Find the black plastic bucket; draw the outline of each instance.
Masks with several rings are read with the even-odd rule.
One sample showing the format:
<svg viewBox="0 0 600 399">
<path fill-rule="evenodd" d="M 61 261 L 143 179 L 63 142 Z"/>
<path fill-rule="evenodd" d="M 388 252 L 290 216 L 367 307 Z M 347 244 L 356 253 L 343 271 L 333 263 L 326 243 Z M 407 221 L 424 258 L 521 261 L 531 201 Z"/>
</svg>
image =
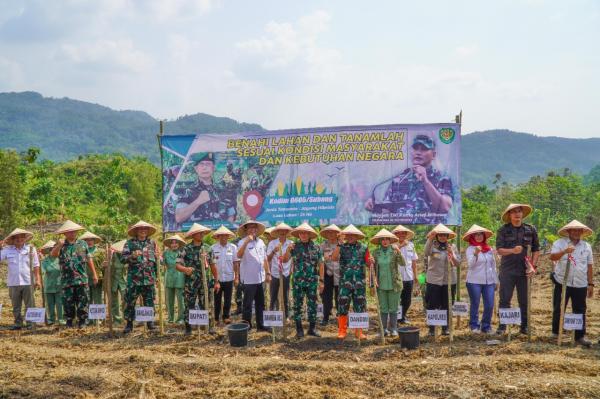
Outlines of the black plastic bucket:
<svg viewBox="0 0 600 399">
<path fill-rule="evenodd" d="M 248 338 L 249 324 L 247 323 L 236 323 L 230 324 L 227 328 L 229 342 L 232 347 L 243 347 L 247 346 L 248 342 Z"/>
<path fill-rule="evenodd" d="M 420 336 L 419 338 L 420 331 L 418 327 L 410 326 L 406 327 L 402 327 L 397 330 L 400 336 L 400 343 L 402 348 L 415 349 L 419 347 L 420 343 Z"/>
</svg>

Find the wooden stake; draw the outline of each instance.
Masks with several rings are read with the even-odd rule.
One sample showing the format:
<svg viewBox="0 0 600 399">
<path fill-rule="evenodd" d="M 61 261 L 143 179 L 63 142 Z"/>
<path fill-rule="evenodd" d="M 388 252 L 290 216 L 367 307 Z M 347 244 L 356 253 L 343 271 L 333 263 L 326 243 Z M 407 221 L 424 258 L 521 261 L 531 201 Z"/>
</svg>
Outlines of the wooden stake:
<svg viewBox="0 0 600 399">
<path fill-rule="evenodd" d="M 107 263 L 104 280 L 105 293 L 106 297 L 107 309 L 106 313 L 107 317 L 107 323 L 109 330 L 109 335 L 113 338 L 112 303 L 112 258 L 113 254 L 110 247 L 110 243 L 107 242 L 106 246 L 107 256 L 108 262 Z"/>
<path fill-rule="evenodd" d="M 447 326 L 449 334 L 449 343 L 453 343 L 453 319 L 452 300 L 451 283 L 452 269 L 452 265 L 450 261 L 446 258 L 447 268 L 447 278 L 448 300 Z M 447 244 L 450 245 L 452 244 Z"/>
<path fill-rule="evenodd" d="M 207 269 L 210 270 L 210 268 L 207 257 L 206 253 L 202 252 L 203 264 L 203 269 L 201 266 L 201 273 L 204 295 L 204 305 L 205 309 L 203 309 L 208 311 L 208 317 L 209 321 L 206 327 L 206 333 L 208 334 L 210 331 L 212 315 L 211 308 L 209 300 L 208 283 L 206 273 Z"/>
<path fill-rule="evenodd" d="M 278 299 L 280 311 L 282 311 L 283 316 L 282 339 L 285 340 L 287 339 L 287 323 L 285 303 L 284 298 L 285 300 L 284 282 L 285 278 L 283 274 L 283 254 L 281 242 L 278 247 L 278 251 L 279 271 L 280 277 L 278 295 Z"/>
<path fill-rule="evenodd" d="M 155 253 L 157 269 L 157 282 L 158 294 L 158 307 L 159 323 L 159 327 L 160 335 L 164 335 L 164 326 L 163 303 L 163 295 L 161 273 L 161 269 L 160 254 L 158 251 L 158 246 L 155 241 Z M 164 241 L 164 231 L 163 233 L 163 243 Z"/>
<path fill-rule="evenodd" d="M 33 245 L 29 243 L 29 255 L 30 277 L 30 286 L 32 298 L 32 307 L 35 307 L 35 285 L 34 281 L 33 262 Z M 36 327 L 34 322 L 31 322 L 32 328 L 32 332 Z"/>
<path fill-rule="evenodd" d="M 557 342 L 557 346 L 561 346 L 562 342 L 563 332 L 564 317 L 566 305 L 566 293 L 568 277 L 570 270 L 571 264 L 571 260 L 568 256 L 564 275 L 562 283 L 561 292 L 560 310 L 559 325 L 559 330 Z"/>
</svg>

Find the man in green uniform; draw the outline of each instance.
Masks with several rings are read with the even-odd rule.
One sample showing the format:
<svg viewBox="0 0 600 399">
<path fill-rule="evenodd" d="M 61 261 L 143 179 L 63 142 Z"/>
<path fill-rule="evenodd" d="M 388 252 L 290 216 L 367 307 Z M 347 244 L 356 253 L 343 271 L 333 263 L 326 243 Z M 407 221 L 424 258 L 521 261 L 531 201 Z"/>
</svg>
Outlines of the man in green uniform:
<svg viewBox="0 0 600 399">
<path fill-rule="evenodd" d="M 155 291 L 154 286 L 156 282 L 157 264 L 157 256 L 159 256 L 156 242 L 150 238 L 156 231 L 155 227 L 143 221 L 139 221 L 128 230 L 128 234 L 131 238 L 127 240 L 123 248 L 122 257 L 128 268 L 124 315 L 127 323 L 123 333 L 130 333 L 133 329 L 133 323 L 135 316 L 135 305 L 137 300 L 141 295 L 144 306 L 154 308 Z M 146 323 L 149 330 L 154 330 L 155 328 L 153 320 Z"/>
<path fill-rule="evenodd" d="M 301 241 L 289 245 L 283 258 L 283 262 L 287 262 L 292 258 L 294 267 L 293 278 L 293 301 L 294 319 L 296 324 L 297 338 L 304 337 L 304 331 L 302 325 L 302 309 L 305 296 L 307 299 L 307 305 L 309 326 L 308 335 L 320 337 L 320 333 L 316 330 L 317 310 L 317 287 L 322 294 L 324 286 L 324 260 L 322 251 L 313 241 L 318 235 L 314 229 L 308 223 L 304 223 L 292 231 L 292 235 Z"/>
<path fill-rule="evenodd" d="M 124 300 L 124 295 L 126 288 L 126 269 L 124 260 L 122 254 L 126 240 L 122 240 L 113 244 L 110 248 L 112 252 L 111 261 L 111 312 L 113 323 L 120 325 L 123 321 L 121 311 Z"/>
<path fill-rule="evenodd" d="M 61 272 L 58 259 L 49 255 L 49 253 L 56 243 L 50 239 L 40 250 L 43 256 L 43 259 L 41 264 L 44 283 L 44 291 L 46 307 L 48 311 L 47 320 L 48 325 L 64 323 L 61 278 Z"/>
<path fill-rule="evenodd" d="M 166 303 L 168 314 L 168 322 L 173 323 L 183 323 L 184 319 L 184 302 L 183 291 L 185 279 L 185 275 L 176 269 L 177 260 L 180 256 L 181 247 L 187 244 L 179 235 L 173 235 L 164 240 L 164 244 L 167 249 L 163 253 L 164 264 L 166 268 L 165 278 L 166 296 Z M 177 300 L 178 313 L 175 319 L 175 300 Z"/>
<path fill-rule="evenodd" d="M 85 241 L 77 239 L 77 233 L 85 229 L 81 226 L 69 220 L 68 220 L 54 233 L 59 234 L 64 234 L 65 240 L 59 240 L 52 250 L 49 256 L 58 257 L 61 270 L 61 280 L 63 288 L 64 309 L 67 327 L 72 327 L 75 316 L 77 314 L 79 328 L 84 327 L 88 314 L 87 310 L 88 304 L 88 269 L 92 274 L 92 282 L 97 285 L 98 279 L 92 258 L 88 251 L 88 247 Z"/>
<path fill-rule="evenodd" d="M 105 251 L 97 246 L 102 240 L 100 237 L 88 231 L 78 238 L 84 240 L 88 245 L 88 250 L 94 261 L 99 280 L 97 284 L 91 285 L 90 283 L 89 292 L 89 304 L 103 304 L 103 280 L 104 270 L 106 266 L 105 262 L 106 256 Z"/>
</svg>

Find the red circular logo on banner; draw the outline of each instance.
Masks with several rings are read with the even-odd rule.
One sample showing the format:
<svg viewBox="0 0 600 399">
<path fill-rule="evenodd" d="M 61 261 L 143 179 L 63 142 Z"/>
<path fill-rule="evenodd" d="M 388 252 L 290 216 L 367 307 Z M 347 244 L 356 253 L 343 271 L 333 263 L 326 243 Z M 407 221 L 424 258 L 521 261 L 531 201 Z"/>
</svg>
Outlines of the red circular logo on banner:
<svg viewBox="0 0 600 399">
<path fill-rule="evenodd" d="M 253 220 L 259 215 L 262 208 L 263 198 L 261 194 L 257 190 L 253 190 L 245 193 L 243 197 L 243 205 L 246 212 Z"/>
</svg>

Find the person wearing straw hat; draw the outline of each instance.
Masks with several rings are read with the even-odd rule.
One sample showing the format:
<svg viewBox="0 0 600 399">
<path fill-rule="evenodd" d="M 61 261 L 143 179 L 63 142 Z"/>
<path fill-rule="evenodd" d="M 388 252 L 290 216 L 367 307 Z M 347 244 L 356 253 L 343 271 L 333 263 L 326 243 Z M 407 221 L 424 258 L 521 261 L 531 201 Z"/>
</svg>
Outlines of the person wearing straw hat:
<svg viewBox="0 0 600 399">
<path fill-rule="evenodd" d="M 399 251 L 407 264 L 400 266 L 400 272 L 403 280 L 402 291 L 400 295 L 400 301 L 402 308 L 402 315 L 398 323 L 403 324 L 410 324 L 407 314 L 412 302 L 413 289 L 418 286 L 417 262 L 418 256 L 412 241 L 415 235 L 413 231 L 401 225 L 399 225 L 391 231 L 398 240 L 397 244 L 393 244 L 394 250 Z"/>
<path fill-rule="evenodd" d="M 537 231 L 533 225 L 522 222 L 532 211 L 532 207 L 526 204 L 519 204 L 513 203 L 508 206 L 502 214 L 501 219 L 505 223 L 498 231 L 496 237 L 496 249 L 501 258 L 499 277 L 499 308 L 510 308 L 511 300 L 516 286 L 517 297 L 521 313 L 521 320 L 520 333 L 528 334 L 527 315 L 527 288 L 529 276 L 533 274 L 539 257 L 540 246 Z M 506 330 L 506 326 L 500 323 L 497 333 L 502 335 Z M 528 249 L 531 248 L 532 258 L 529 262 Z"/>
<path fill-rule="evenodd" d="M 159 255 L 156 242 L 150 237 L 158 231 L 155 227 L 148 223 L 140 220 L 128 229 L 128 234 L 129 238 L 124 245 L 122 253 L 122 257 L 128 269 L 125 296 L 124 317 L 126 321 L 126 326 L 123 332 L 128 335 L 133 329 L 133 323 L 135 316 L 135 306 L 139 297 L 142 297 L 143 305 L 154 308 L 155 290 L 155 286 L 157 279 L 157 258 Z M 147 325 L 148 330 L 155 330 L 154 322 L 150 321 Z"/>
<path fill-rule="evenodd" d="M 456 287 L 456 266 L 460 260 L 455 246 L 447 241 L 455 238 L 456 234 L 443 224 L 438 224 L 428 234 L 424 252 L 424 256 L 429 258 L 428 267 L 426 274 L 426 294 L 427 310 L 444 310 L 448 311 L 448 284 L 452 284 L 451 289 L 451 294 L 454 298 Z M 448 335 L 448 326 L 442 326 L 442 335 Z M 434 327 L 430 325 L 429 330 L 429 336 L 434 336 Z M 448 261 L 452 267 L 452 275 L 448 277 Z"/>
<path fill-rule="evenodd" d="M 340 228 L 334 224 L 332 224 L 320 230 L 320 235 L 326 240 L 320 246 L 323 253 L 325 264 L 324 289 L 322 294 L 323 310 L 323 315 L 322 326 L 327 325 L 331 316 L 335 300 L 335 309 L 338 305 L 340 272 L 339 267 L 339 261 L 332 261 L 332 255 L 338 245 L 338 238 L 341 232 Z"/>
<path fill-rule="evenodd" d="M 266 247 L 263 241 L 258 237 L 264 233 L 265 227 L 263 224 L 254 220 L 250 220 L 242 224 L 238 229 L 238 234 L 241 238 L 238 244 L 238 250 L 237 255 L 240 260 L 240 280 L 243 285 L 243 306 L 242 319 L 252 327 L 252 306 L 254 301 L 255 309 L 257 331 L 263 331 L 270 332 L 271 330 L 263 325 L 263 313 L 265 305 L 265 299 L 264 282 L 270 283 L 271 279 L 271 275 L 266 256 Z"/>
<path fill-rule="evenodd" d="M 283 257 L 290 246 L 294 243 L 286 237 L 294 230 L 288 224 L 281 223 L 271 229 L 271 235 L 273 238 L 269 243 L 267 247 L 267 260 L 270 265 L 270 270 L 272 278 L 270 285 L 270 301 L 269 310 L 279 310 L 279 298 L 278 294 L 281 281 L 283 280 L 283 297 L 285 313 L 285 317 L 289 318 L 289 298 L 290 276 L 292 265 L 292 260 L 284 262 Z M 281 275 L 280 268 L 282 269 Z"/>
<path fill-rule="evenodd" d="M 317 290 L 322 293 L 324 286 L 324 261 L 322 252 L 320 248 L 313 240 L 318 237 L 317 233 L 308 223 L 304 223 L 292 230 L 292 235 L 299 240 L 289 245 L 283 257 L 283 262 L 293 261 L 293 289 L 292 287 L 294 318 L 296 326 L 297 338 L 301 338 L 305 335 L 302 325 L 302 311 L 304 299 L 306 297 L 309 326 L 308 335 L 319 337 L 322 335 L 316 330 L 317 312 Z"/>
<path fill-rule="evenodd" d="M 566 286 L 565 307 L 570 298 L 573 314 L 583 314 L 583 330 L 575 330 L 575 341 L 584 347 L 590 347 L 592 343 L 585 338 L 586 330 L 586 313 L 587 307 L 586 298 L 592 298 L 594 285 L 593 278 L 593 254 L 591 245 L 583 239 L 592 235 L 593 231 L 587 226 L 576 220 L 574 220 L 561 228 L 558 233 L 561 238 L 555 241 L 552 246 L 550 258 L 556 265 L 552 278 L 554 283 L 553 302 L 552 333 L 558 335 L 562 292 L 568 258 L 571 258 L 569 272 L 566 278 Z"/>
<path fill-rule="evenodd" d="M 352 224 L 343 229 L 341 233 L 347 242 L 341 243 L 334 251 L 332 255 L 332 260 L 339 261 L 340 269 L 340 288 L 337 313 L 338 317 L 338 339 L 343 339 L 346 337 L 348 324 L 348 314 L 351 301 L 352 303 L 354 312 L 359 313 L 366 312 L 367 308 L 366 297 L 366 291 L 367 275 L 366 270 L 370 257 L 368 247 L 360 242 L 366 236 Z M 366 339 L 366 335 L 362 333 L 362 329 L 355 329 L 355 336 L 360 339 Z"/>
<path fill-rule="evenodd" d="M 268 242 L 269 243 L 277 237 L 273 236 L 272 233 L 275 228 L 275 226 L 271 227 L 266 228 L 261 237 L 265 238 L 265 242 L 268 246 Z"/>
<path fill-rule="evenodd" d="M 25 307 L 25 312 L 28 308 L 33 307 L 34 302 L 33 298 L 31 269 L 34 273 L 34 280 L 35 289 L 41 289 L 40 266 L 38 254 L 34 247 L 27 243 L 33 238 L 33 234 L 29 231 L 17 228 L 10 233 L 0 244 L 0 261 L 7 261 L 8 265 L 8 269 L 7 284 L 12 305 L 14 320 L 14 326 L 10 329 L 17 330 L 22 329 L 23 317 L 21 310 L 23 304 Z M 31 258 L 33 264 L 30 264 L 30 252 L 33 256 Z"/>
<path fill-rule="evenodd" d="M 126 240 L 121 240 L 111 245 L 110 250 L 112 254 L 111 259 L 111 315 L 113 323 L 120 325 L 123 321 L 121 309 L 124 301 L 124 295 L 126 288 L 126 264 L 123 258 L 122 253 Z"/>
<path fill-rule="evenodd" d="M 185 275 L 176 269 L 177 260 L 180 256 L 180 252 L 182 248 L 187 243 L 179 235 L 175 234 L 165 239 L 163 243 L 166 249 L 163 253 L 164 264 L 166 268 L 165 277 L 166 303 L 169 323 L 184 323 L 184 299 L 183 294 Z M 175 317 L 175 301 L 177 301 L 177 317 Z"/>
<path fill-rule="evenodd" d="M 211 235 L 218 241 L 211 247 L 217 267 L 220 289 L 215 295 L 214 308 L 215 320 L 219 321 L 222 316 L 222 321 L 226 324 L 231 324 L 231 307 L 233 290 L 235 281 L 239 281 L 239 260 L 237 256 L 237 246 L 228 241 L 236 237 L 234 233 L 222 225 Z M 223 310 L 221 315 L 221 304 L 223 304 Z"/>
<path fill-rule="evenodd" d="M 93 259 L 95 268 L 98 275 L 98 284 L 89 284 L 89 304 L 100 304 L 104 303 L 103 298 L 103 277 L 106 266 L 106 251 L 96 245 L 102 241 L 100 237 L 88 231 L 78 238 L 84 240 L 88 245 L 89 252 Z M 88 275 L 90 272 L 88 269 Z"/>
<path fill-rule="evenodd" d="M 218 292 L 220 285 L 218 278 L 218 271 L 214 262 L 213 253 L 211 247 L 203 242 L 205 236 L 212 231 L 210 229 L 195 222 L 185 234 L 186 238 L 193 240 L 183 248 L 177 261 L 177 270 L 185 273 L 184 296 L 184 312 L 185 334 L 190 335 L 192 330 L 189 321 L 189 310 L 195 308 L 196 300 L 201 310 L 209 310 L 210 303 L 205 303 L 205 295 L 203 281 L 204 278 L 201 273 L 205 273 L 208 290 L 214 287 L 214 290 Z M 210 272 L 206 269 L 210 267 Z M 212 295 L 209 291 L 207 295 Z"/>
<path fill-rule="evenodd" d="M 50 256 L 49 253 L 56 244 L 52 239 L 43 245 L 40 249 L 40 252 L 43 256 L 41 264 L 44 284 L 44 291 L 46 307 L 48 311 L 47 318 L 48 325 L 64 323 L 63 312 L 63 301 L 62 296 L 61 273 L 60 266 L 57 258 Z"/>
<path fill-rule="evenodd" d="M 462 236 L 463 241 L 469 242 L 466 252 L 467 263 L 468 269 L 466 279 L 466 286 L 470 300 L 470 320 L 469 325 L 471 332 L 488 334 L 492 331 L 491 322 L 494 305 L 495 292 L 499 283 L 496 266 L 496 259 L 494 251 L 486 241 L 494 234 L 489 230 L 475 224 Z M 481 298 L 483 298 L 483 313 L 480 324 L 479 317 L 479 306 Z"/>
<path fill-rule="evenodd" d="M 390 245 L 398 241 L 395 235 L 383 228 L 370 240 L 372 244 L 379 246 L 371 254 L 370 262 L 374 266 L 375 286 L 379 303 L 381 321 L 384 331 L 384 336 L 390 335 L 393 337 L 398 337 L 397 324 L 397 314 L 400 296 L 402 289 L 402 276 L 399 269 L 406 266 L 406 262 L 400 251 L 395 251 Z"/>
<path fill-rule="evenodd" d="M 92 283 L 97 284 L 98 278 L 93 261 L 86 242 L 77 238 L 77 233 L 84 230 L 83 227 L 69 220 L 67 220 L 54 234 L 65 236 L 64 240 L 58 240 L 56 244 L 50 252 L 50 256 L 54 257 L 58 257 L 61 270 L 61 279 L 63 290 L 63 301 L 67 327 L 73 327 L 73 322 L 76 316 L 78 320 L 78 327 L 81 328 L 85 325 L 88 314 L 88 290 L 89 276 L 88 271 L 91 272 L 91 277 Z"/>
</svg>

